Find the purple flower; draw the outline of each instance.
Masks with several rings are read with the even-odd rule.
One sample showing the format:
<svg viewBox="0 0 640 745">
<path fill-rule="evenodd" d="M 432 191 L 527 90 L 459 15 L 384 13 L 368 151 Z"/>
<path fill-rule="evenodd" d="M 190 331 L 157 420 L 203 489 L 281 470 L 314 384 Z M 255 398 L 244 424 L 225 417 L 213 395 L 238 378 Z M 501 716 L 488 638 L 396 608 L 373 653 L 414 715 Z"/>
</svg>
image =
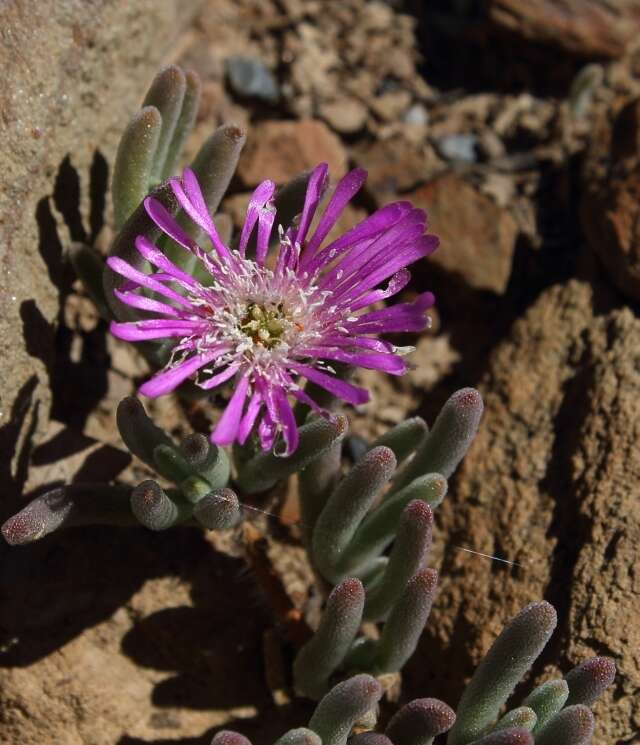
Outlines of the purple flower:
<svg viewBox="0 0 640 745">
<path fill-rule="evenodd" d="M 399 375 L 407 369 L 399 349 L 377 335 L 387 332 L 420 331 L 427 323 L 425 312 L 434 302 L 433 294 L 425 292 L 414 301 L 374 310 L 367 308 L 398 293 L 411 279 L 407 266 L 436 250 L 438 238 L 425 234 L 426 214 L 405 201 L 388 204 L 322 249 L 321 245 L 342 212 L 366 179 L 366 171 L 357 168 L 341 179 L 310 236 L 309 228 L 327 183 L 327 165 L 321 163 L 310 176 L 302 212 L 296 225 L 280 231 L 275 251 L 268 253 L 275 215 L 273 203 L 275 183 L 262 181 L 251 197 L 237 249 L 226 247 L 219 238 L 193 171 L 185 170 L 181 180 L 171 180 L 171 188 L 184 211 L 210 238 L 213 249 L 206 253 L 177 223 L 160 202 L 147 197 L 144 207 L 157 226 L 187 251 L 196 256 L 211 277 L 205 285 L 179 268 L 142 235 L 136 239 L 136 249 L 155 269 L 149 276 L 114 256 L 107 261 L 111 269 L 129 280 L 115 295 L 127 305 L 155 316 L 144 320 L 111 324 L 112 334 L 129 342 L 176 338 L 169 364 L 141 387 L 140 393 L 152 397 L 167 394 L 192 375 L 200 387 L 210 391 L 233 378 L 233 393 L 210 439 L 219 445 L 245 441 L 256 425 L 262 449 L 270 450 L 281 433 L 287 455 L 295 450 L 299 439 L 290 399 L 295 399 L 321 412 L 298 382 L 303 377 L 353 405 L 368 401 L 367 391 L 337 377 L 331 365 L 333 361 Z M 247 256 L 248 239 L 255 233 L 255 252 Z"/>
</svg>

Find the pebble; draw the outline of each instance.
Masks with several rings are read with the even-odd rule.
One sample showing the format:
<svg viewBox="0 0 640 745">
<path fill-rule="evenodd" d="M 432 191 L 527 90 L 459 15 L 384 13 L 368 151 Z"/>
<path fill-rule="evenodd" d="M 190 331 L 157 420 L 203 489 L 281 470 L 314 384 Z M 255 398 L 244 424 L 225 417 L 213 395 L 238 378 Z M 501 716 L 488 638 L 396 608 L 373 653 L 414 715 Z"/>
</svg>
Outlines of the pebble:
<svg viewBox="0 0 640 745">
<path fill-rule="evenodd" d="M 426 108 L 421 104 L 413 104 L 406 112 L 403 119 L 405 124 L 413 126 L 427 126 L 429 122 L 429 117 Z"/>
<path fill-rule="evenodd" d="M 453 161 L 476 162 L 476 150 L 477 138 L 472 134 L 454 134 L 439 138 L 435 141 L 435 145 L 441 156 L 447 160 Z"/>
<path fill-rule="evenodd" d="M 366 107 L 354 98 L 347 98 L 345 97 L 325 103 L 321 106 L 319 112 L 322 118 L 336 131 L 343 134 L 352 134 L 362 129 L 366 123 L 368 112 Z"/>
<path fill-rule="evenodd" d="M 226 69 L 227 79 L 233 92 L 242 97 L 259 99 L 269 103 L 277 103 L 280 93 L 277 81 L 271 72 L 260 59 L 240 56 L 231 56 L 226 61 Z"/>
</svg>

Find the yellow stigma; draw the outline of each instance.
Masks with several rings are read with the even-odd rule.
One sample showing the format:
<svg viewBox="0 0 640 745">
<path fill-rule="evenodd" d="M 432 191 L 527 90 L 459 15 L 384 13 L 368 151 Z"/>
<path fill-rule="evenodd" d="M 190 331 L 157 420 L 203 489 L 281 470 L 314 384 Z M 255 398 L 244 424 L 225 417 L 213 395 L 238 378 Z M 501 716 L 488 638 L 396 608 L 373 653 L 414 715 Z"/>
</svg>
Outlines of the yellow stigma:
<svg viewBox="0 0 640 745">
<path fill-rule="evenodd" d="M 286 317 L 283 310 L 282 303 L 266 306 L 255 303 L 248 305 L 246 313 L 240 323 L 240 329 L 255 342 L 270 349 L 279 344 L 286 327 Z"/>
</svg>

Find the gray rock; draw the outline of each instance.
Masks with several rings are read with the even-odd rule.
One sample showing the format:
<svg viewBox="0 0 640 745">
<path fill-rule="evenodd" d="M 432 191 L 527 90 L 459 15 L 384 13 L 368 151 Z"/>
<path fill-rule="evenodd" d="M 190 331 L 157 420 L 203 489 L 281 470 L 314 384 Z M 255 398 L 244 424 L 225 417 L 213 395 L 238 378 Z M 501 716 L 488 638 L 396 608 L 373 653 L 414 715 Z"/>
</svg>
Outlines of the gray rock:
<svg viewBox="0 0 640 745">
<path fill-rule="evenodd" d="M 447 160 L 452 161 L 476 162 L 476 148 L 477 138 L 472 134 L 455 134 L 445 136 L 437 139 L 435 143 L 437 149 L 441 156 Z"/>
<path fill-rule="evenodd" d="M 226 73 L 229 84 L 233 92 L 242 97 L 259 99 L 269 103 L 274 103 L 278 101 L 280 93 L 277 81 L 271 72 L 260 59 L 240 56 L 232 56 L 226 60 Z"/>
</svg>

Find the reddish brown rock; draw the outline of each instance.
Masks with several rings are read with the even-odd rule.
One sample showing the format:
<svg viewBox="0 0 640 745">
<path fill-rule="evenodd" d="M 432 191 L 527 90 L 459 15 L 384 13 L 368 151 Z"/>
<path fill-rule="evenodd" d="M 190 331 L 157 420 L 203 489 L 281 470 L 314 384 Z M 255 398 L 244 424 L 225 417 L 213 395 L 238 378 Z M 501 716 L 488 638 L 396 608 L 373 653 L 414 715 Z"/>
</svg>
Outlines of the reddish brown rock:
<svg viewBox="0 0 640 745">
<path fill-rule="evenodd" d="M 630 42 L 637 38 L 640 27 L 640 3 L 636 0 L 618 0 L 614 3 L 604 0 L 538 0 L 534 2 L 527 0 L 489 0 L 488 7 L 490 19 L 500 27 L 532 41 L 553 45 L 581 57 L 596 57 L 615 58 L 620 56 Z"/>
<path fill-rule="evenodd" d="M 640 299 L 640 179 L 640 98 L 617 105 L 617 112 L 604 111 L 594 132 L 584 171 L 585 188 L 581 206 L 581 221 L 588 244 L 599 257 L 615 285 L 624 293 L 636 301 Z"/>
<path fill-rule="evenodd" d="M 406 196 L 414 205 L 425 209 L 429 217 L 429 230 L 440 237 L 440 247 L 429 260 L 448 271 L 460 276 L 472 288 L 490 290 L 499 294 L 505 291 L 510 275 L 518 228 L 516 222 L 509 212 L 481 193 L 463 179 L 453 173 L 446 173 Z"/>
<path fill-rule="evenodd" d="M 431 162 L 423 146 L 411 144 L 402 137 L 394 137 L 389 139 L 379 140 L 358 145 L 353 151 L 356 164 L 368 171 L 367 187 L 381 204 L 388 201 L 390 197 L 409 190 L 428 177 L 430 167 L 433 163 L 433 155 Z"/>
<path fill-rule="evenodd" d="M 238 171 L 240 177 L 246 186 L 251 187 L 268 178 L 278 183 L 284 183 L 321 162 L 328 162 L 332 178 L 343 175 L 347 167 L 345 151 L 339 139 L 323 122 L 311 120 L 299 121 L 266 121 L 253 128 L 250 133 L 247 145 L 240 160 Z"/>
<path fill-rule="evenodd" d="M 408 675 L 417 692 L 427 686 L 453 704 L 460 694 L 462 684 L 438 668 L 470 673 L 507 619 L 529 602 L 546 598 L 559 610 L 559 626 L 547 653 L 534 670 L 536 679 L 565 671 L 594 653 L 613 656 L 619 669 L 615 684 L 595 707 L 598 721 L 595 742 L 606 745 L 633 741 L 638 732 L 640 679 L 640 565 L 636 554 L 640 536 L 640 454 L 637 445 L 640 434 L 640 321 L 627 309 L 604 312 L 594 310 L 591 284 L 574 281 L 546 290 L 493 354 L 482 388 L 486 406 L 479 433 L 439 514 L 444 554 L 437 606 L 428 625 L 430 673 L 420 672 L 420 652 L 411 663 Z M 516 567 L 461 551 L 459 546 L 517 562 Z"/>
</svg>

